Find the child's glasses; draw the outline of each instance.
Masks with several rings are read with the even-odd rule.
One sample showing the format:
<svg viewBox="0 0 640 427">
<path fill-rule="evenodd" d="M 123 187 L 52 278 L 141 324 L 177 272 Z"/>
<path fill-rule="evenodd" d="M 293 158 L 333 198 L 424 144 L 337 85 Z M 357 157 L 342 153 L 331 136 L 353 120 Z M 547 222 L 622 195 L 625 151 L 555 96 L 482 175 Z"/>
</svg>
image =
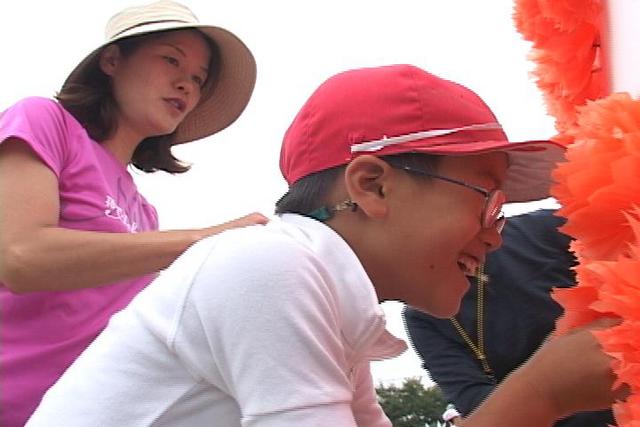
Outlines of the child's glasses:
<svg viewBox="0 0 640 427">
<path fill-rule="evenodd" d="M 486 198 L 481 220 L 481 224 L 483 228 L 490 228 L 495 227 L 496 231 L 500 234 L 504 226 L 506 219 L 502 213 L 502 207 L 506 201 L 506 197 L 503 191 L 499 189 L 495 189 L 490 191 L 475 185 L 459 180 L 418 169 L 410 166 L 393 164 L 388 162 L 392 167 L 406 171 L 406 172 L 441 180 L 469 188 L 481 194 Z"/>
</svg>

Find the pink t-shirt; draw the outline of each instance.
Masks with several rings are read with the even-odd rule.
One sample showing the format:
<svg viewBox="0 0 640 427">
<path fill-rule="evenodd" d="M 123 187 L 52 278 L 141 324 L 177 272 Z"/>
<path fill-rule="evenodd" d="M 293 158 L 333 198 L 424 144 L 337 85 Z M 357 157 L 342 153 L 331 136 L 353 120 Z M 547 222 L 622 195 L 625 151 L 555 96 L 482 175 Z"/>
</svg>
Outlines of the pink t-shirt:
<svg viewBox="0 0 640 427">
<path fill-rule="evenodd" d="M 38 292 L 20 295 L 13 294 L 0 282 L 0 425 L 7 427 L 22 426 L 35 409 L 44 393 L 106 325 L 112 314 L 127 305 L 134 296 L 152 280 L 153 274 L 100 287 L 64 292 Z M 90 138 L 82 126 L 54 100 L 34 97 L 22 100 L 0 115 L 0 143 L 13 136 L 27 143 L 40 159 L 58 178 L 60 205 L 59 226 L 64 228 L 119 233 L 132 233 L 158 229 L 157 212 L 138 192 L 131 176 L 112 154 Z M 1 209 L 13 209 L 10 205 Z"/>
</svg>

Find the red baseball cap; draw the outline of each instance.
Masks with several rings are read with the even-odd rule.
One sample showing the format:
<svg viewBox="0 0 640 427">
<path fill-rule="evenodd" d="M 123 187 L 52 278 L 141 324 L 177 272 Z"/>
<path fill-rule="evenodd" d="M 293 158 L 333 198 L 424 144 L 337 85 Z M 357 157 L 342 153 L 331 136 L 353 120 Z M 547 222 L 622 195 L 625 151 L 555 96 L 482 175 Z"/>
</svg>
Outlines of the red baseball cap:
<svg viewBox="0 0 640 427">
<path fill-rule="evenodd" d="M 509 202 L 520 202 L 538 200 L 548 197 L 551 180 L 550 172 L 558 162 L 564 160 L 564 147 L 551 141 L 509 142 L 495 116 L 482 99 L 466 87 L 438 77 L 412 65 L 392 65 L 382 67 L 355 69 L 338 74 L 325 81 L 310 97 L 299 112 L 284 136 L 280 159 L 281 172 L 289 185 L 310 174 L 348 163 L 358 155 L 369 154 L 380 156 L 410 152 L 441 155 L 468 155 L 495 152 L 508 152 L 509 166 L 503 188 Z"/>
</svg>

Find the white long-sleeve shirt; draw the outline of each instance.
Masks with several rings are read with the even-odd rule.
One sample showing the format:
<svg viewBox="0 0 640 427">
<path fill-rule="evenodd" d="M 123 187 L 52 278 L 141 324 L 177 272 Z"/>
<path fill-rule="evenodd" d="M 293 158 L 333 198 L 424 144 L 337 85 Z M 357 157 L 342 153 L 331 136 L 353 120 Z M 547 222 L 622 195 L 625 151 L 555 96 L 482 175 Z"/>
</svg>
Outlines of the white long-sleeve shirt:
<svg viewBox="0 0 640 427">
<path fill-rule="evenodd" d="M 295 426 L 386 427 L 392 426 L 378 404 L 369 369 L 369 361 L 397 356 L 406 348 L 405 343 L 389 334 L 373 286 L 353 251 L 339 235 L 322 223 L 296 215 L 284 215 L 266 225 L 234 230 L 201 241 L 186 252 L 124 310 L 113 317 L 108 327 L 48 392 L 27 426 L 224 426 L 279 427 Z"/>
</svg>

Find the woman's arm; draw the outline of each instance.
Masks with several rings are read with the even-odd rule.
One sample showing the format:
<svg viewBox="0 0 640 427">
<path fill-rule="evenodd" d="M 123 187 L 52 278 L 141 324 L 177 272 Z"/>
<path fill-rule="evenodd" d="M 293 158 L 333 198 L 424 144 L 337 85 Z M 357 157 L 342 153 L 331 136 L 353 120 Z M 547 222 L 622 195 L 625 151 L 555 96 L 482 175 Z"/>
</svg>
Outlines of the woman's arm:
<svg viewBox="0 0 640 427">
<path fill-rule="evenodd" d="M 0 281 L 15 293 L 77 289 L 98 286 L 158 271 L 166 267 L 191 245 L 200 239 L 227 229 L 259 223 L 266 223 L 267 219 L 263 216 L 255 213 L 214 227 L 192 230 L 121 233 L 93 232 L 58 228 L 59 210 L 58 182 L 54 173 L 37 158 L 27 145 L 18 140 L 9 139 L 0 145 Z"/>
</svg>

